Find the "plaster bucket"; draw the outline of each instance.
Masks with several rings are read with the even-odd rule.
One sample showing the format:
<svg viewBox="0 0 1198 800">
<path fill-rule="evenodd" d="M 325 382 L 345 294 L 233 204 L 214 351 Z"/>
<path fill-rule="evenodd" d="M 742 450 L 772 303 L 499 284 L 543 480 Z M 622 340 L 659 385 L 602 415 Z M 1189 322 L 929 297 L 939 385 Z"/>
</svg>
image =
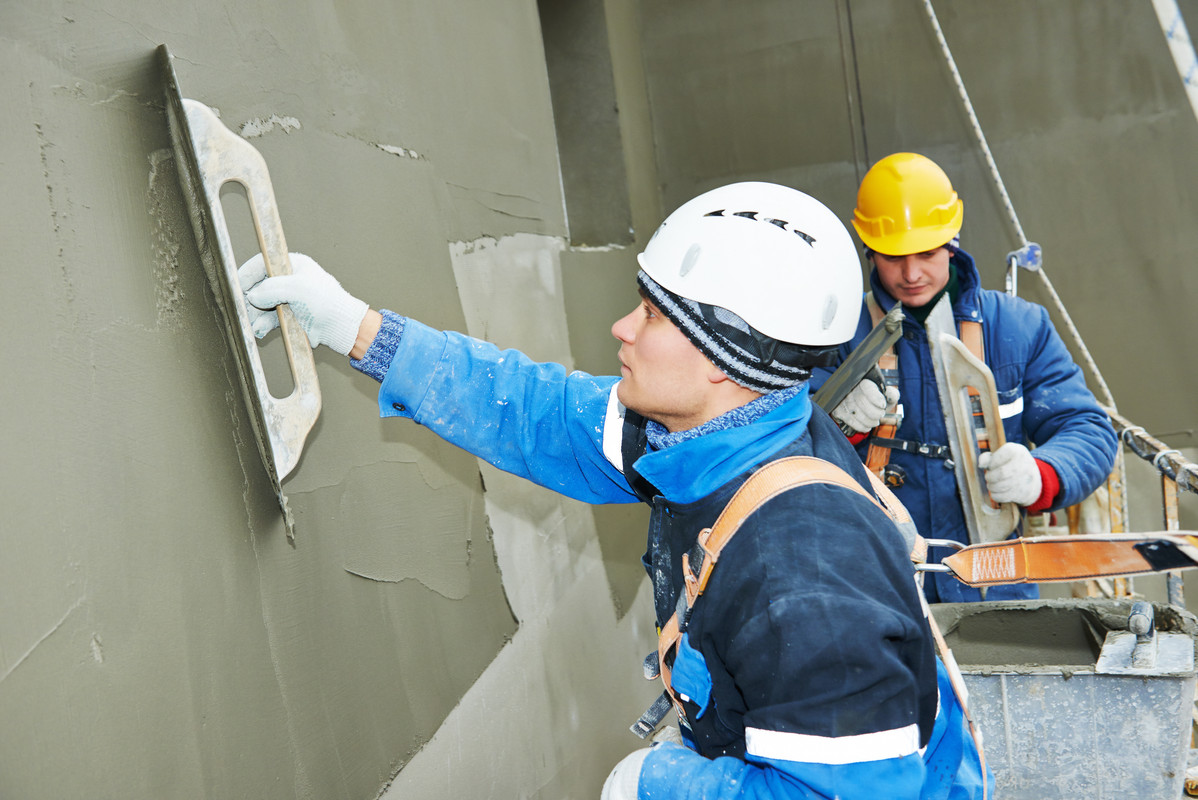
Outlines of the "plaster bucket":
<svg viewBox="0 0 1198 800">
<path fill-rule="evenodd" d="M 982 730 L 986 758 L 996 777 L 996 796 L 1005 800 L 1089 800 L 1182 797 L 1195 693 L 1194 641 L 1198 622 L 1190 613 L 1167 605 L 1136 604 L 1140 616 L 1147 609 L 1155 618 L 1154 636 L 1136 635 L 1138 618 L 1128 630 L 1133 601 L 1080 599 L 1017 601 L 935 605 L 931 608 L 963 673 L 971 712 Z"/>
</svg>

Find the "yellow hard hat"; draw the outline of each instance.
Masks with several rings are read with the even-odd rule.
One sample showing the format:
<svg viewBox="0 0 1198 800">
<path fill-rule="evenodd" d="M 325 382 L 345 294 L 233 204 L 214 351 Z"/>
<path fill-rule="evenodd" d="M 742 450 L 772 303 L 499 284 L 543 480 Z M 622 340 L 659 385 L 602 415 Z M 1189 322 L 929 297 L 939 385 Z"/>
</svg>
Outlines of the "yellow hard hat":
<svg viewBox="0 0 1198 800">
<path fill-rule="evenodd" d="M 896 153 L 882 159 L 872 166 L 863 179 L 859 189 L 852 223 L 864 244 L 872 250 L 887 255 L 900 256 L 929 251 L 948 243 L 960 232 L 963 220 L 963 203 L 954 190 L 948 177 L 938 165 L 922 155 L 911 153 Z"/>
</svg>

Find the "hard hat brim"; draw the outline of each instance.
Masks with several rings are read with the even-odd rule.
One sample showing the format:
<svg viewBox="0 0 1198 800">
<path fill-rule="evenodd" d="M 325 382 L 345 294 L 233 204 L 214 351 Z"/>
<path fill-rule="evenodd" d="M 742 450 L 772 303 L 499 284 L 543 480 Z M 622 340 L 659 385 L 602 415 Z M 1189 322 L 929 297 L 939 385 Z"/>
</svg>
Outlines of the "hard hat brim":
<svg viewBox="0 0 1198 800">
<path fill-rule="evenodd" d="M 898 257 L 931 251 L 947 244 L 960 232 L 960 226 L 942 226 L 935 228 L 924 228 L 916 230 L 904 231 L 881 237 L 875 237 L 862 232 L 861 228 L 854 219 L 853 226 L 863 243 L 873 251 L 889 256 Z"/>
</svg>

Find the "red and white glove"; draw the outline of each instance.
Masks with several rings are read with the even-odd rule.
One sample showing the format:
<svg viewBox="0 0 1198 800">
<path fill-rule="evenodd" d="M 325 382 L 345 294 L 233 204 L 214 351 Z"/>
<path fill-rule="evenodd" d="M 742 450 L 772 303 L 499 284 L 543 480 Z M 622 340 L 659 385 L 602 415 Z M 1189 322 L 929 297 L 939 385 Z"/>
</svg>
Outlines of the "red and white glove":
<svg viewBox="0 0 1198 800">
<path fill-rule="evenodd" d="M 979 466 L 984 470 L 988 490 L 995 503 L 1012 502 L 1022 506 L 1031 506 L 1040 498 L 1043 487 L 1041 473 L 1035 459 L 1026 447 L 1018 443 L 1008 442 L 995 451 L 983 453 L 979 458 Z"/>
</svg>

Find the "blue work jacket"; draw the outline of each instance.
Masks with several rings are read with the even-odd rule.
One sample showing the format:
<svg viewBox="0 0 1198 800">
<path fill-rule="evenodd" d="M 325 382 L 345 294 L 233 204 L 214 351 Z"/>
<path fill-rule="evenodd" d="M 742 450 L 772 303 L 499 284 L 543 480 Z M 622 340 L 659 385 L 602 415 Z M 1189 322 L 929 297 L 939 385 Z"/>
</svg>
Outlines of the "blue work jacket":
<svg viewBox="0 0 1198 800">
<path fill-rule="evenodd" d="M 1078 503 L 1105 481 L 1114 464 L 1118 441 L 1106 413 L 1101 409 L 1043 307 L 997 291 L 982 289 L 976 265 L 969 253 L 958 249 L 952 256 L 961 289 L 952 311 L 957 322 L 967 320 L 981 322 L 985 361 L 994 374 L 1006 441 L 1034 446 L 1033 455 L 1054 468 L 1061 488 L 1050 511 Z M 890 462 L 905 471 L 905 482 L 895 490 L 924 537 L 968 542 L 967 527 L 954 472 L 949 460 L 891 449 Z M 925 327 L 908 316 L 896 346 L 903 418 L 895 438 L 932 445 L 949 444 Z M 928 574 L 924 587 L 930 601 L 964 602 L 982 599 L 980 592 L 944 574 Z M 1025 584 L 990 588 L 986 598 L 994 600 L 1038 597 L 1037 586 Z M 852 340 L 840 349 L 845 356 L 872 330 L 872 319 L 864 302 L 858 328 Z M 872 294 L 884 311 L 890 310 L 896 302 L 883 288 L 875 269 L 870 276 Z M 812 385 L 822 385 L 830 371 L 817 369 Z M 936 561 L 950 552 L 943 548 L 933 548 L 929 560 Z M 863 460 L 867 454 L 869 439 L 856 445 Z"/>
<path fill-rule="evenodd" d="M 902 538 L 888 517 L 867 500 L 842 488 L 820 485 L 786 493 L 766 504 L 727 547 L 695 614 L 674 672 L 689 698 L 684 726 L 690 746 L 654 746 L 642 768 L 638 798 L 877 798 L 980 798 L 981 779 L 977 755 L 933 649 Z M 823 412 L 813 408 L 806 389 L 749 423 L 718 430 L 657 450 L 644 446 L 626 466 L 627 442 L 641 430 L 615 398 L 617 379 L 573 372 L 455 333 L 435 331 L 408 319 L 390 357 L 378 398 L 382 415 L 408 417 L 497 467 L 579 500 L 595 503 L 648 501 L 652 508 L 647 560 L 654 583 L 658 619 L 668 615 L 682 584 L 680 558 L 755 467 L 780 455 L 809 454 L 832 460 L 867 485 L 864 470 L 851 447 Z"/>
</svg>

